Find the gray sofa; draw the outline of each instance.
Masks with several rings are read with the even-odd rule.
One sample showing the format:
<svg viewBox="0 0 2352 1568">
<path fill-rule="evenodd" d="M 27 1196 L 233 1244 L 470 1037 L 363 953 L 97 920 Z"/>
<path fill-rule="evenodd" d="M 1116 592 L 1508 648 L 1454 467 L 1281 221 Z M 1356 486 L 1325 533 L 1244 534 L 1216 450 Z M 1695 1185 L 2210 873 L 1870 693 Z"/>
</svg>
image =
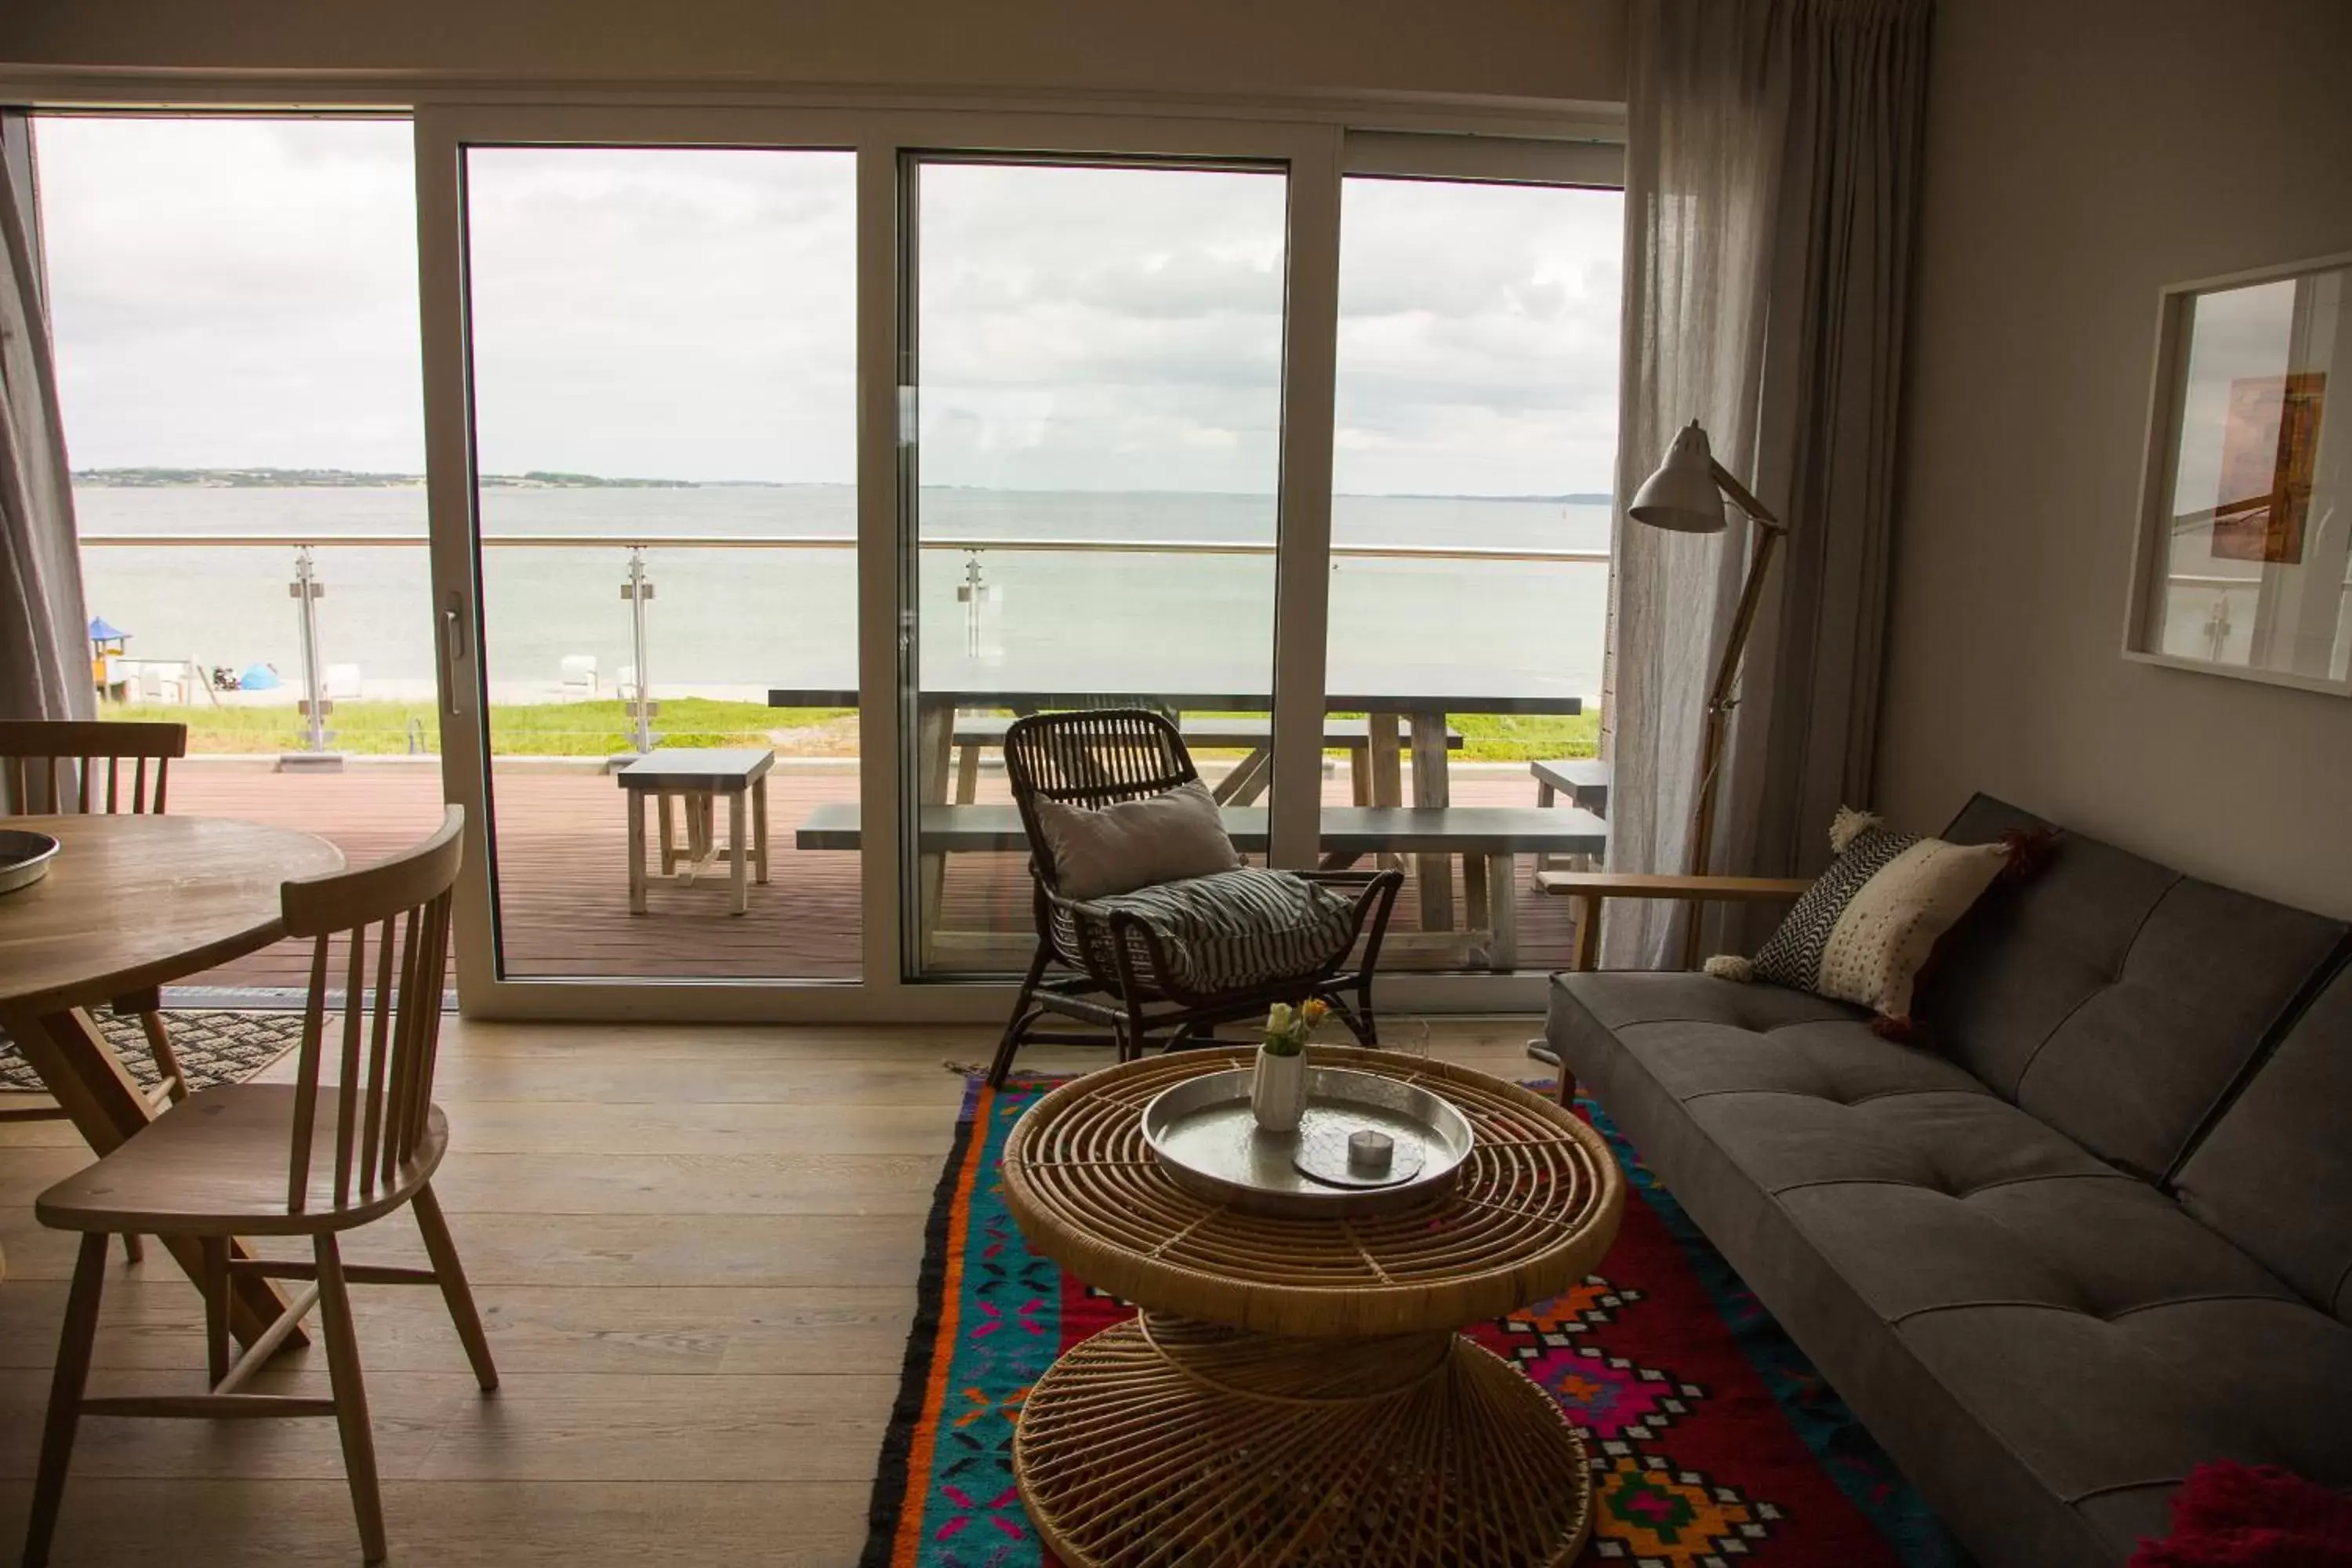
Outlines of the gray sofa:
<svg viewBox="0 0 2352 1568">
<path fill-rule="evenodd" d="M 1997 887 L 1948 941 L 1917 1000 L 1918 1043 L 1885 1041 L 1854 1010 L 1792 991 L 1687 973 L 1584 973 L 1557 978 L 1546 1032 L 1568 1068 L 1598 1100 L 1969 1549 L 1990 1564 L 2116 1563 L 2168 1526 L 2168 1496 L 2193 1464 L 2213 1457 L 2280 1465 L 2338 1489 L 2352 1489 L 2352 981 L 2346 924 L 2193 879 L 2076 834 L 2033 879 Z M 1957 842 L 1986 842 L 2039 819 L 1979 795 L 1946 833 Z"/>
</svg>

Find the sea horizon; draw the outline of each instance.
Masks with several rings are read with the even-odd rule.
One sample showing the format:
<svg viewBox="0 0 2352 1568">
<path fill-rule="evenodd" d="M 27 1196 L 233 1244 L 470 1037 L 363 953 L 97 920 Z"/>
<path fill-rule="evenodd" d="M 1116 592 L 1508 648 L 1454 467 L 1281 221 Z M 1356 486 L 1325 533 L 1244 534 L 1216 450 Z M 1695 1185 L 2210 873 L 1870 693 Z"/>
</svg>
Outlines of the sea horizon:
<svg viewBox="0 0 2352 1568">
<path fill-rule="evenodd" d="M 499 700 L 562 700 L 566 661 L 592 660 L 604 690 L 635 661 L 628 605 L 619 596 L 630 544 L 642 542 L 656 594 L 647 605 L 647 673 L 655 694 L 764 698 L 769 689 L 855 685 L 855 486 L 735 484 L 485 486 L 481 604 L 490 694 Z M 1123 542 L 1270 545 L 1279 528 L 1276 496 L 1213 491 L 1013 490 L 926 485 L 919 491 L 922 654 L 926 680 L 1059 689 L 1081 679 L 1106 690 L 1270 690 L 1275 635 L 1272 553 L 1185 553 L 1100 548 Z M 1333 561 L 1329 679 L 1333 688 L 1598 697 L 1609 572 L 1599 563 L 1340 556 Z M 413 485 L 76 482 L 77 512 L 85 537 L 255 535 L 314 542 L 322 665 L 341 668 L 345 694 L 416 699 L 434 690 L 434 645 L 426 552 L 415 544 L 332 542 L 425 537 L 425 492 Z M 299 687 L 299 653 L 290 544 L 91 544 L 83 552 L 88 613 L 131 633 L 130 657 L 239 669 L 268 664 Z M 1334 544 L 1607 552 L 1613 508 L 1605 500 L 1338 494 L 1331 509 Z M 612 545 L 497 544 L 537 534 L 611 538 Z M 988 540 L 1020 540 L 1043 548 L 989 550 Z"/>
</svg>

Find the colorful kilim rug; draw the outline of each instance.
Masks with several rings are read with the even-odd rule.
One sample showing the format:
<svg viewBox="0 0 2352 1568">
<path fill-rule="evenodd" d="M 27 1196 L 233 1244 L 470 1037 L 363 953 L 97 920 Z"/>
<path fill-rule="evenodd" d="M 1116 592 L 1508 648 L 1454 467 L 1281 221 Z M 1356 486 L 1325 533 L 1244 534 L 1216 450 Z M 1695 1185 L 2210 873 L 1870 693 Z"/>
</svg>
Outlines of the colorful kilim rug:
<svg viewBox="0 0 2352 1568">
<path fill-rule="evenodd" d="M 1594 1540 L 1582 1561 L 1697 1568 L 1724 1564 L 1962 1564 L 1963 1553 L 1873 1440 L 1608 1121 L 1588 1100 L 1579 1103 L 1627 1170 L 1635 1194 L 1604 1268 L 1569 1293 L 1468 1331 L 1480 1343 L 1519 1363 L 1586 1434 L 1596 1492 Z M 1062 1079 L 1017 1078 L 999 1091 L 972 1079 L 929 1223 L 918 1312 L 875 1489 L 863 1568 L 1030 1568 L 1050 1564 L 1023 1510 L 1011 1471 L 1013 1431 L 1025 1392 L 1063 1351 L 1132 1312 L 1029 1250 L 1003 1201 L 998 1169 L 1005 1136 L 1024 1109 Z"/>
</svg>

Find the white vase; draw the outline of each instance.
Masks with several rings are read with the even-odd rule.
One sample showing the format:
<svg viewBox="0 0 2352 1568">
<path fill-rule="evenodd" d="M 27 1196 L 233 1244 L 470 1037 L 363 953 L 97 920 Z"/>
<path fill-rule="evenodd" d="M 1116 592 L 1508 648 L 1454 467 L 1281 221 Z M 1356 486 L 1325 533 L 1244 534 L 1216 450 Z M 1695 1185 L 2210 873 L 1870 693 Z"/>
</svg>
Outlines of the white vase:
<svg viewBox="0 0 2352 1568">
<path fill-rule="evenodd" d="M 1284 1133 L 1296 1131 L 1305 1108 L 1307 1059 L 1303 1052 L 1286 1056 L 1274 1055 L 1261 1047 L 1256 1057 L 1251 1104 L 1256 1123 L 1266 1131 Z"/>
</svg>

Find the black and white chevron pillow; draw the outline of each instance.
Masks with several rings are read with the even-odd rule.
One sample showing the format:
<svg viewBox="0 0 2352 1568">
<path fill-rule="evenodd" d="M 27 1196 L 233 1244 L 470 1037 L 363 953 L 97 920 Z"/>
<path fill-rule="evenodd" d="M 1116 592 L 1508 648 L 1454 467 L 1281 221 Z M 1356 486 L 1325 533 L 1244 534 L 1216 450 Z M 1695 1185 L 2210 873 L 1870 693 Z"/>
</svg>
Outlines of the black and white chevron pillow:
<svg viewBox="0 0 2352 1568">
<path fill-rule="evenodd" d="M 2010 864 L 2013 844 L 1966 846 L 1891 831 L 1876 816 L 1842 807 L 1829 836 L 1837 858 L 1797 903 L 1752 960 L 1727 955 L 1708 960 L 1706 972 L 1729 980 L 1760 980 L 1869 1007 L 1897 1030 L 1907 1026 L 1915 982 L 1940 937 L 1961 918 Z"/>
</svg>

